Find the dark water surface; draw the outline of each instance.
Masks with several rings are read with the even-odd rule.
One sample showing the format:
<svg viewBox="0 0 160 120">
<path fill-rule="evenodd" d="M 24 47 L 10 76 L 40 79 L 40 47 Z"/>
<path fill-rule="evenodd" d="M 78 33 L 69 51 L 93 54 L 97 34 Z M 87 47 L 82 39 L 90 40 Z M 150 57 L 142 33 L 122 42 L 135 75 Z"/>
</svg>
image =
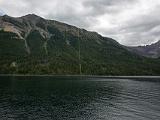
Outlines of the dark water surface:
<svg viewBox="0 0 160 120">
<path fill-rule="evenodd" d="M 97 78 L 59 77 L 0 77 L 0 120 L 160 120 L 160 82 L 154 81 L 150 82 L 149 80 L 145 81 L 126 79 Z"/>
</svg>

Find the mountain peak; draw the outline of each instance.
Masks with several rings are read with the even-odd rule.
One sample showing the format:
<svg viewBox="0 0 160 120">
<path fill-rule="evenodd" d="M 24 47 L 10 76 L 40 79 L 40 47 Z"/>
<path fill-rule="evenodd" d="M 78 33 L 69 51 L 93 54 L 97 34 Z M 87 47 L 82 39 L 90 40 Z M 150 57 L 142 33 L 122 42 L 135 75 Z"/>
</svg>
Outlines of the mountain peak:
<svg viewBox="0 0 160 120">
<path fill-rule="evenodd" d="M 28 14 L 24 16 L 21 17 L 40 17 L 38 15 L 34 14 Z"/>
<path fill-rule="evenodd" d="M 28 14 L 26 15 L 19 18 L 22 18 L 32 20 L 41 19 L 45 19 L 35 14 Z"/>
</svg>

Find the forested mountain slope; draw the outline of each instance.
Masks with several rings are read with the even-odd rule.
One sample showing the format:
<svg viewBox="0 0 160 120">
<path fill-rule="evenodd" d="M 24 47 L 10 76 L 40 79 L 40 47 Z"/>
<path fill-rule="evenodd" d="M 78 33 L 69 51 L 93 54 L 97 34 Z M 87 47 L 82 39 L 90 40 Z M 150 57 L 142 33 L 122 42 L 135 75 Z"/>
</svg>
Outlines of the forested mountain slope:
<svg viewBox="0 0 160 120">
<path fill-rule="evenodd" d="M 104 37 L 95 32 L 92 32 L 72 26 L 57 21 L 51 20 L 47 20 L 33 14 L 30 14 L 25 16 L 17 18 L 11 17 L 7 15 L 0 17 L 0 71 L 1 74 L 61 74 L 68 74 L 101 75 L 160 75 L 160 60 L 142 57 L 131 52 L 114 40 L 110 38 Z"/>
</svg>

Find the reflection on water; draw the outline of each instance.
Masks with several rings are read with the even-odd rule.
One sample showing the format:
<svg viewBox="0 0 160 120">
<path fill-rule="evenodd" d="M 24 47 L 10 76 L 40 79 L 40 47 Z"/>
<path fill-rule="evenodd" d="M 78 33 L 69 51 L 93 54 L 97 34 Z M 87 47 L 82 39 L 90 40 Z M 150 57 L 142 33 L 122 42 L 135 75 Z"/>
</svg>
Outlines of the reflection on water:
<svg viewBox="0 0 160 120">
<path fill-rule="evenodd" d="M 50 77 L 0 77 L 0 119 L 5 120 L 10 119 L 16 120 L 23 119 L 42 120 L 53 120 L 51 119 L 60 120 L 64 119 L 67 120 L 129 120 L 158 120 L 160 117 L 160 82 L 134 81 L 136 80 L 118 79 L 84 78 L 80 78 Z"/>
</svg>

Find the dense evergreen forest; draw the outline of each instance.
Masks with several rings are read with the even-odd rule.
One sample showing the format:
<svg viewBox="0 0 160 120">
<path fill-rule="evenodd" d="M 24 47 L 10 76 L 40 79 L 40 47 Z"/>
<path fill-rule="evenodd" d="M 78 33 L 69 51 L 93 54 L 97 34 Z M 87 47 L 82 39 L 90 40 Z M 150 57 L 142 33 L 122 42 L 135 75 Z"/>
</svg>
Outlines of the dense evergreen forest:
<svg viewBox="0 0 160 120">
<path fill-rule="evenodd" d="M 129 52 L 117 43 L 111 39 L 107 38 L 100 38 L 103 40 L 103 44 L 98 44 L 94 38 L 88 38 L 85 36 L 77 37 L 65 32 L 60 34 L 57 29 L 55 36 L 50 38 L 51 39 L 47 41 L 43 39 L 37 31 L 34 31 L 28 36 L 27 41 L 30 48 L 31 53 L 28 54 L 25 47 L 24 40 L 18 38 L 16 34 L 8 32 L 0 31 L 0 74 L 41 74 L 64 75 L 69 74 L 72 75 L 76 75 L 80 74 L 85 75 L 160 75 L 160 59 L 154 59 L 142 57 Z M 46 41 L 47 43 L 47 51 L 44 45 Z M 81 59 L 79 59 L 79 46 L 80 50 Z M 80 71 L 79 64 L 81 64 L 81 68 L 82 74 Z M 70 41 L 69 43 L 65 41 Z"/>
</svg>

